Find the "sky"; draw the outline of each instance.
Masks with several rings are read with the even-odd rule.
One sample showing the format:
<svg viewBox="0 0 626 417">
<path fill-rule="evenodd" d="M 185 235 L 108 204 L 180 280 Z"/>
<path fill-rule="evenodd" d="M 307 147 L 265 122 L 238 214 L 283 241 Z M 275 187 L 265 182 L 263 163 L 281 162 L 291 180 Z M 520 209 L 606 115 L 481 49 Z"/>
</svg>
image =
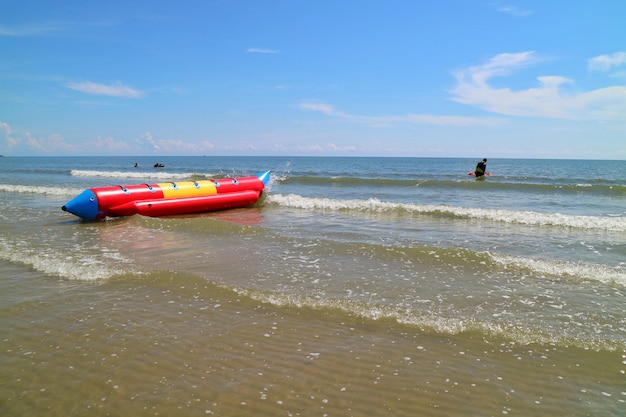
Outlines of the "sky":
<svg viewBox="0 0 626 417">
<path fill-rule="evenodd" d="M 0 154 L 6 156 L 177 155 L 486 157 L 494 158 L 626 159 L 626 1 L 618 0 L 376 0 L 193 0 L 165 1 L 3 0 L 0 6 Z"/>
</svg>

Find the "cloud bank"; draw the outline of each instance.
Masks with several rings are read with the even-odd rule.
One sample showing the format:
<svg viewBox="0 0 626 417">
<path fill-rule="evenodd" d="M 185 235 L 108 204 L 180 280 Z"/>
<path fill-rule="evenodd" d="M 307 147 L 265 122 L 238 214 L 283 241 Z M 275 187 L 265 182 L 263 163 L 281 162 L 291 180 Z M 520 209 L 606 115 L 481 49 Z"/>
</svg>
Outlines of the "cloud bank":
<svg viewBox="0 0 626 417">
<path fill-rule="evenodd" d="M 99 136 L 93 140 L 76 143 L 72 143 L 59 134 L 54 134 L 44 137 L 33 137 L 30 132 L 25 132 L 19 137 L 14 134 L 9 124 L 0 121 L 0 150 L 18 154 L 38 154 L 43 155 L 66 154 L 70 155 L 75 154 L 88 155 L 96 153 L 107 155 L 129 155 L 178 154 L 200 155 L 214 150 L 216 146 L 211 142 L 206 140 L 194 141 L 187 141 L 175 139 L 155 139 L 150 132 L 146 132 L 137 137 L 128 139 L 116 139 L 112 137 L 103 137 Z"/>
</svg>

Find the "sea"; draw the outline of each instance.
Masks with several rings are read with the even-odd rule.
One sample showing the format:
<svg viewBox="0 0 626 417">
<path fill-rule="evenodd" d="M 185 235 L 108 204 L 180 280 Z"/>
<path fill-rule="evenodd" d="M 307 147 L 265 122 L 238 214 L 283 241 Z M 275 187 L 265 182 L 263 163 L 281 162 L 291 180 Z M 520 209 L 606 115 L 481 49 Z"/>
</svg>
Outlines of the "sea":
<svg viewBox="0 0 626 417">
<path fill-rule="evenodd" d="M 499 159 L 479 154 L 473 158 L 270 157 L 199 156 L 175 157 L 1 157 L 0 167 L 0 416 L 75 416 L 626 416 L 626 161 Z M 252 207 L 209 213 L 155 218 L 136 216 L 85 222 L 60 208 L 85 189 L 102 186 L 250 176 L 267 170 L 273 173 L 261 199 Z M 478 179 L 467 175 L 484 156 L 491 176 Z"/>
</svg>

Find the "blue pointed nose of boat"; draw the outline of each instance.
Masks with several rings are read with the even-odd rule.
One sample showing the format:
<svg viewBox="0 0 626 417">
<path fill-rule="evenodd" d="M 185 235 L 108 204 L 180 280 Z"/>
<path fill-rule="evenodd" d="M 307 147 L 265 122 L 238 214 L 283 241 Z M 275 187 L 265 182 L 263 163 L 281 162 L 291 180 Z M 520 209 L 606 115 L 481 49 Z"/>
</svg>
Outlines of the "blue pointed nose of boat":
<svg viewBox="0 0 626 417">
<path fill-rule="evenodd" d="M 264 185 L 267 185 L 269 181 L 271 171 L 269 170 L 265 171 L 265 172 L 257 174 L 257 177 L 262 181 Z"/>
<path fill-rule="evenodd" d="M 85 220 L 96 220 L 98 215 L 102 213 L 98 211 L 98 201 L 95 193 L 91 190 L 86 190 L 71 200 L 62 207 L 62 210 L 80 217 Z"/>
</svg>

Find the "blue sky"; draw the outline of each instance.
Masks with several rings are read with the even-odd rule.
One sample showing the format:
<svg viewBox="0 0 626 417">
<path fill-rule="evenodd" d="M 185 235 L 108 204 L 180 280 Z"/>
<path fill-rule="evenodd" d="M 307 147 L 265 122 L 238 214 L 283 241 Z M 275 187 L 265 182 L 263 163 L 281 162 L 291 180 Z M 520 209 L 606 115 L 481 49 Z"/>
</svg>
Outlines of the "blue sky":
<svg viewBox="0 0 626 417">
<path fill-rule="evenodd" d="M 0 13 L 0 155 L 249 155 L 374 156 L 626 159 L 626 1 L 590 0 L 447 0 L 429 1 L 407 0 L 208 0 L 152 1 L 3 0 Z"/>
</svg>

